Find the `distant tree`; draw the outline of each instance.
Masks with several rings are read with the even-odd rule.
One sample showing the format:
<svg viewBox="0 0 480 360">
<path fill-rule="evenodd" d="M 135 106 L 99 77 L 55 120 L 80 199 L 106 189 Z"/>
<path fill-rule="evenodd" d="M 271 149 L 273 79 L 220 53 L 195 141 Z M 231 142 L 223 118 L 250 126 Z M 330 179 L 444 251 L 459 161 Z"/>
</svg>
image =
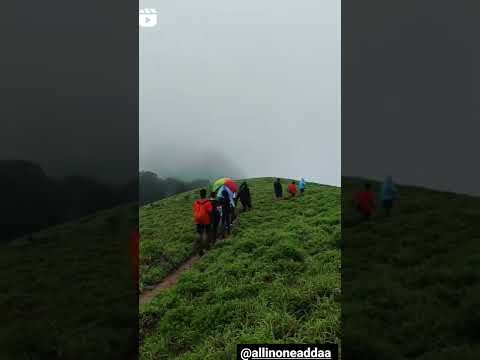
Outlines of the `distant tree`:
<svg viewBox="0 0 480 360">
<path fill-rule="evenodd" d="M 117 195 L 119 196 L 118 201 L 121 202 L 139 202 L 139 180 L 140 179 L 136 178 L 127 183 L 127 184 L 120 189 L 120 193 Z"/>
<path fill-rule="evenodd" d="M 141 206 L 181 192 L 187 191 L 195 188 L 208 186 L 209 180 L 196 180 L 189 183 L 173 178 L 163 179 L 153 172 L 140 172 L 138 180 L 134 179 L 123 186 L 112 186 L 84 176 L 71 176 L 61 179 L 54 179 L 47 176 L 39 165 L 25 161 L 0 161 L 0 185 L 1 197 L 0 206 L 3 229 L 0 241 L 8 241 L 21 236 L 30 234 L 51 226 L 83 217 L 101 210 L 111 208 L 121 204 L 139 201 Z"/>
<path fill-rule="evenodd" d="M 209 180 L 201 179 L 194 179 L 190 184 L 189 188 L 192 189 L 201 188 L 205 188 L 209 187 L 210 183 L 210 181 Z"/>
<path fill-rule="evenodd" d="M 180 180 L 173 178 L 169 178 L 165 179 L 164 184 L 166 191 L 167 196 L 169 196 L 186 191 L 188 187 L 185 183 Z"/>
<path fill-rule="evenodd" d="M 46 225 L 54 224 L 59 219 L 59 215 L 56 211 L 54 184 L 52 182 L 38 165 L 24 161 L 0 161 L 0 187 L 2 195 L 0 206 L 3 226 L 1 238 L 8 240 L 20 234 L 32 232 Z"/>
<path fill-rule="evenodd" d="M 207 187 L 210 180 L 198 179 L 191 182 L 187 182 L 174 178 L 169 178 L 163 179 L 153 172 L 147 171 L 142 171 L 139 176 L 140 200 L 140 205 L 144 205 L 164 198 L 170 196 L 197 188 L 203 187 Z"/>
<path fill-rule="evenodd" d="M 78 176 L 70 176 L 58 182 L 61 193 L 61 198 L 64 202 L 63 210 L 67 216 L 67 220 L 78 218 L 99 210 L 113 207 L 118 204 L 116 190 L 112 187 L 89 178 Z"/>
<path fill-rule="evenodd" d="M 139 190 L 140 204 L 142 205 L 147 204 L 167 196 L 166 190 L 162 179 L 159 178 L 157 174 L 147 171 L 142 171 L 139 175 Z"/>
<path fill-rule="evenodd" d="M 1 240 L 8 241 L 23 235 L 32 233 L 51 226 L 82 217 L 101 210 L 111 208 L 120 204 L 138 200 L 138 181 L 133 181 L 122 187 L 116 187 L 82 176 L 70 176 L 63 179 L 54 179 L 47 176 L 39 165 L 30 162 L 17 160 L 0 161 L 0 184 L 1 198 L 0 207 L 3 226 Z"/>
</svg>

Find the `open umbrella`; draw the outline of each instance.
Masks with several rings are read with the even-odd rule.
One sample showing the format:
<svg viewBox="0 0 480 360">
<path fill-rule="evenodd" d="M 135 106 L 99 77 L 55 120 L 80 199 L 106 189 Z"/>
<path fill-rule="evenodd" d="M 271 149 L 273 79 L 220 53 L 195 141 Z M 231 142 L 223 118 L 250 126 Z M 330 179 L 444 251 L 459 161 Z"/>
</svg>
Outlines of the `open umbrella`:
<svg viewBox="0 0 480 360">
<path fill-rule="evenodd" d="M 213 185 L 212 188 L 213 191 L 217 192 L 220 187 L 224 186 L 226 187 L 234 193 L 236 193 L 238 190 L 238 186 L 235 181 L 230 178 L 221 178 L 217 180 L 216 180 Z"/>
</svg>

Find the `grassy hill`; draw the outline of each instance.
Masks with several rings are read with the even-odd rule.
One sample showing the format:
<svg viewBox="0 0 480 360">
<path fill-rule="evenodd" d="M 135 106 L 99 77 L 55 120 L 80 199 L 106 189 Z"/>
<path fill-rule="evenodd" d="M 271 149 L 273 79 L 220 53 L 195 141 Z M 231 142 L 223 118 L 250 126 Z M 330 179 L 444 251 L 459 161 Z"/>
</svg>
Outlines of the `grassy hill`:
<svg viewBox="0 0 480 360">
<path fill-rule="evenodd" d="M 97 213 L 79 220 L 50 228 L 32 235 L 32 239 L 24 238 L 0 246 L 0 312 L 1 316 L 0 337 L 0 359 L 67 359 L 71 360 L 102 359 L 130 359 L 135 347 L 137 312 L 137 301 L 131 273 L 130 240 L 131 231 L 136 225 L 138 215 L 136 206 L 125 206 Z"/>
<path fill-rule="evenodd" d="M 273 178 L 249 179 L 254 209 L 250 212 L 241 214 L 230 239 L 219 243 L 187 272 L 183 274 L 178 284 L 140 308 L 141 359 L 234 359 L 235 343 L 268 342 L 339 343 L 340 327 L 340 188 L 309 184 L 305 196 L 291 200 L 273 200 Z M 192 203 L 197 196 L 196 192 L 189 192 L 143 207 L 140 212 L 141 244 L 141 277 L 143 286 L 155 283 L 191 255 L 195 236 L 192 214 Z"/>
<path fill-rule="evenodd" d="M 480 199 L 472 197 L 408 186 L 399 186 L 400 198 L 391 218 L 387 218 L 379 212 L 370 224 L 360 221 L 351 204 L 355 192 L 362 188 L 362 181 L 345 178 L 342 182 L 343 209 L 342 236 L 346 239 L 342 252 L 342 305 L 343 327 L 342 341 L 345 359 L 417 359 L 421 360 L 464 359 L 479 359 L 480 299 Z M 379 191 L 379 184 L 374 182 L 374 190 Z"/>
</svg>

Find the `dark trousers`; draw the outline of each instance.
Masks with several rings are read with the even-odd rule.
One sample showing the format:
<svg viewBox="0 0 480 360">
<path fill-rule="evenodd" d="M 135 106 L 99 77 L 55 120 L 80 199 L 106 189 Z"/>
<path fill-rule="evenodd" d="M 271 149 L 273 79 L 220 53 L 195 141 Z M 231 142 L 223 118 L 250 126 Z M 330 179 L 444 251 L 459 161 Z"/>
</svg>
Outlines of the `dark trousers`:
<svg viewBox="0 0 480 360">
<path fill-rule="evenodd" d="M 252 208 L 251 204 L 251 200 L 249 199 L 240 199 L 241 205 L 242 203 L 243 211 L 247 211 L 251 209 Z"/>
<path fill-rule="evenodd" d="M 202 256 L 205 250 L 209 248 L 209 238 L 211 234 L 211 226 L 209 223 L 208 225 L 202 224 L 196 224 L 198 236 L 195 242 L 194 246 L 194 250 L 198 255 Z"/>
<path fill-rule="evenodd" d="M 232 214 L 231 211 L 225 211 L 225 209 L 223 210 L 222 221 L 223 230 L 222 232 L 224 237 L 228 235 L 230 235 L 231 229 L 232 218 Z"/>
<path fill-rule="evenodd" d="M 384 208 L 385 214 L 386 216 L 390 216 L 393 205 L 393 199 L 386 199 L 382 201 L 382 207 Z"/>
</svg>

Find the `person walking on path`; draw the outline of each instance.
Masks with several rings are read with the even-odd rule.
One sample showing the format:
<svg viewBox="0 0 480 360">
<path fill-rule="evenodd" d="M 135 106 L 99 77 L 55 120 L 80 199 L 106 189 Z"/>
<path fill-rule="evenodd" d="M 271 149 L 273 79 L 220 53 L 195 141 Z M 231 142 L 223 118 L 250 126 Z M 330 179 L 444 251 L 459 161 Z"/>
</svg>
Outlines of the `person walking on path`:
<svg viewBox="0 0 480 360">
<path fill-rule="evenodd" d="M 389 217 L 395 201 L 398 197 L 398 192 L 396 187 L 393 181 L 391 176 L 387 176 L 385 180 L 382 185 L 380 197 L 382 202 L 382 206 L 384 210 L 386 216 Z"/>
<path fill-rule="evenodd" d="M 364 186 L 364 190 L 359 192 L 356 197 L 356 205 L 357 209 L 360 213 L 363 216 L 364 220 L 370 220 L 374 212 L 376 207 L 375 200 L 375 195 L 371 189 L 371 184 L 367 183 Z"/>
<path fill-rule="evenodd" d="M 240 185 L 238 196 L 242 205 L 242 211 L 244 212 L 252 209 L 251 201 L 251 196 L 249 188 L 247 183 L 246 182 L 242 182 L 241 187 Z"/>
<path fill-rule="evenodd" d="M 208 240 L 211 229 L 211 214 L 213 209 L 212 204 L 210 200 L 205 197 L 207 193 L 205 189 L 200 189 L 200 198 L 194 202 L 194 215 L 198 236 L 197 240 L 195 244 L 195 251 L 201 256 L 203 255 L 204 251 L 208 246 Z"/>
<path fill-rule="evenodd" d="M 230 235 L 232 222 L 232 215 L 234 208 L 231 201 L 227 190 L 223 190 L 221 194 L 220 201 L 220 202 L 222 209 L 222 237 L 225 238 Z"/>
<path fill-rule="evenodd" d="M 239 196 L 236 195 L 236 193 L 233 193 L 233 200 L 235 207 L 235 209 L 238 205 Z"/>
<path fill-rule="evenodd" d="M 288 191 L 291 197 L 292 198 L 296 196 L 297 190 L 296 182 L 294 181 L 292 181 L 288 186 Z"/>
<path fill-rule="evenodd" d="M 301 195 L 303 195 L 306 187 L 306 183 L 304 178 L 302 177 L 299 183 L 300 196 Z"/>
<path fill-rule="evenodd" d="M 212 205 L 212 224 L 210 240 L 209 244 L 209 248 L 214 245 L 217 239 L 218 233 L 219 224 L 221 220 L 222 214 L 222 207 L 219 200 L 217 199 L 216 192 L 211 192 L 210 197 L 210 201 Z"/>
<path fill-rule="evenodd" d="M 280 178 L 276 178 L 278 179 L 274 182 L 274 190 L 277 201 L 278 199 L 282 199 L 283 195 L 283 189 Z"/>
</svg>

